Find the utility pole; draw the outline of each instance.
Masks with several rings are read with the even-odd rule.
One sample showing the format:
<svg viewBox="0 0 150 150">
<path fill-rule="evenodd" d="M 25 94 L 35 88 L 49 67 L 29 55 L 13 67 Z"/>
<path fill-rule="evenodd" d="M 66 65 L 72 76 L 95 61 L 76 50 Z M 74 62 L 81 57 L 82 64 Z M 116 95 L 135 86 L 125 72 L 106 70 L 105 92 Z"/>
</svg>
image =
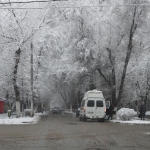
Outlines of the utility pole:
<svg viewBox="0 0 150 150">
<path fill-rule="evenodd" d="M 31 108 L 30 117 L 33 117 L 34 116 L 33 109 L 33 45 L 31 41 Z"/>
</svg>

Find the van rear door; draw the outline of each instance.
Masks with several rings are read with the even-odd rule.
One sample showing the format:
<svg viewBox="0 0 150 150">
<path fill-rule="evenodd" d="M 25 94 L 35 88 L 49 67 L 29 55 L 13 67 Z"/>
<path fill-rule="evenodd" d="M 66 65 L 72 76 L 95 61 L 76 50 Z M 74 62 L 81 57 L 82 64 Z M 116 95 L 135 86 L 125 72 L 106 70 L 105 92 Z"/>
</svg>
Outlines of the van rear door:
<svg viewBox="0 0 150 150">
<path fill-rule="evenodd" d="M 103 118 L 105 114 L 105 104 L 103 100 L 96 100 L 96 104 L 95 115 L 96 119 L 98 117 L 99 118 Z"/>
<path fill-rule="evenodd" d="M 90 98 L 87 102 L 86 115 L 86 116 L 90 118 L 94 118 L 95 116 L 95 101 L 91 99 Z"/>
</svg>

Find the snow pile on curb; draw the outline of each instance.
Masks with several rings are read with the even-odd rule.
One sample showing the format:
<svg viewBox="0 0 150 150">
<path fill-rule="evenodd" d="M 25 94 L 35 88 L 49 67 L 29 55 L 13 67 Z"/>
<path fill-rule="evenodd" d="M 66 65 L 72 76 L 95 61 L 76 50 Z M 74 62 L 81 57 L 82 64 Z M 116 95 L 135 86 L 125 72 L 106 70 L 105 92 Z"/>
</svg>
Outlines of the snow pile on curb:
<svg viewBox="0 0 150 150">
<path fill-rule="evenodd" d="M 133 109 L 125 108 L 121 108 L 121 109 L 117 111 L 117 119 L 119 119 L 123 121 L 131 120 L 133 117 L 134 115 L 135 117 L 136 113 Z"/>
</svg>

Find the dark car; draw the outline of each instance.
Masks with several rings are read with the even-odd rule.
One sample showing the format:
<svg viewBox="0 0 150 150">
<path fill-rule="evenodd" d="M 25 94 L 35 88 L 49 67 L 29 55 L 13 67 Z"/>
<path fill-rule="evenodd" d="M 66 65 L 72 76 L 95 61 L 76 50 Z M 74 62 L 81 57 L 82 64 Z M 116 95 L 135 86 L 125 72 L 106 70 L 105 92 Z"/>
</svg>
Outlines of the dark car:
<svg viewBox="0 0 150 150">
<path fill-rule="evenodd" d="M 61 108 L 57 107 L 55 107 L 52 109 L 52 113 L 55 114 L 61 114 Z"/>
</svg>

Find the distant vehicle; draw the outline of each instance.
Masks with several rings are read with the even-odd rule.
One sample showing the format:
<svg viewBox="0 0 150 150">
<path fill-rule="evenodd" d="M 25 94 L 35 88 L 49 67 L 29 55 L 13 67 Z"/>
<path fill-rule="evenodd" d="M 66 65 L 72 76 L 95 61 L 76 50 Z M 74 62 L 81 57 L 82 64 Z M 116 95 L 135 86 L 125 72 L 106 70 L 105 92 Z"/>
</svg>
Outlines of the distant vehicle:
<svg viewBox="0 0 150 150">
<path fill-rule="evenodd" d="M 55 114 L 61 114 L 61 108 L 57 107 L 55 107 L 52 109 L 52 113 Z"/>
<path fill-rule="evenodd" d="M 79 117 L 80 113 L 80 109 L 79 107 L 76 111 L 76 117 Z"/>
<path fill-rule="evenodd" d="M 102 91 L 94 90 L 90 91 L 88 91 L 84 94 L 84 98 L 82 100 L 80 110 L 80 121 L 87 121 L 87 119 L 90 119 L 104 122 L 106 114 L 106 108 L 105 99 L 104 99 Z"/>
</svg>

